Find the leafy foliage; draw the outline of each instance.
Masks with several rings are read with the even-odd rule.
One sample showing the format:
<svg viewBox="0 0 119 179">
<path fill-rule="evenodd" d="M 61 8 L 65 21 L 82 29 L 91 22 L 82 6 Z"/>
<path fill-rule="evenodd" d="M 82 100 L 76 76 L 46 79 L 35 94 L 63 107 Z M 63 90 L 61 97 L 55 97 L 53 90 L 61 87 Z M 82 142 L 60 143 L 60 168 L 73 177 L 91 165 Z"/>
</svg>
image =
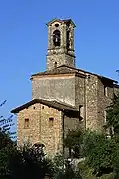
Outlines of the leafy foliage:
<svg viewBox="0 0 119 179">
<path fill-rule="evenodd" d="M 13 152 L 14 152 L 15 146 L 13 141 L 11 141 L 11 140 L 8 135 L 9 134 L 7 134 L 4 132 L 0 132 L 0 178 L 2 179 L 6 178 L 5 179 L 9 176 L 9 162 Z"/>
<path fill-rule="evenodd" d="M 71 130 L 73 131 L 69 131 L 66 138 L 64 139 L 64 143 L 65 147 L 69 148 L 70 154 L 69 153 L 70 157 L 72 154 L 74 158 L 80 158 L 78 157 L 82 155 L 82 147 L 81 143 L 82 145 L 83 136 L 83 132 L 80 130 L 75 130 L 77 131 Z M 73 154 L 70 152 L 73 151 Z"/>
<path fill-rule="evenodd" d="M 13 179 L 24 179 L 28 178 L 30 179 L 34 178 L 35 179 L 40 178 L 44 178 L 45 175 L 48 174 L 52 175 L 53 173 L 53 167 L 52 162 L 48 159 L 44 157 L 44 153 L 40 150 L 36 150 L 36 148 L 30 148 L 26 146 L 25 145 L 22 149 L 18 150 L 17 151 L 17 152 L 13 154 L 12 159 L 10 162 L 10 177 Z"/>
<path fill-rule="evenodd" d="M 74 146 L 78 144 L 79 146 L 80 144 L 80 148 L 82 151 L 82 155 L 85 159 L 85 164 L 89 166 L 89 168 L 90 168 L 94 169 L 92 171 L 94 175 L 98 176 L 102 176 L 103 174 L 107 174 L 115 171 L 116 174 L 119 168 L 119 156 L 118 158 L 119 150 L 119 138 L 107 138 L 104 134 L 96 132 L 97 131 L 90 131 L 88 130 L 83 133 L 82 134 L 79 130 L 79 134 L 81 133 L 77 139 L 77 140 L 74 140 L 73 143 Z M 68 137 L 69 135 L 68 133 L 67 139 L 65 141 L 69 142 L 69 147 L 71 145 L 69 138 L 71 139 L 71 137 Z M 70 133 L 74 139 L 75 133 L 74 131 Z M 78 133 L 76 130 L 76 137 Z M 75 142 L 76 141 L 76 144 L 74 144 Z M 68 147 L 68 144 L 67 145 Z"/>
<path fill-rule="evenodd" d="M 87 131 L 84 137 L 84 143 L 83 141 L 84 149 L 84 155 L 86 159 L 86 163 L 92 168 L 94 169 L 93 173 L 98 175 L 99 176 L 105 173 L 109 173 L 113 171 L 112 156 L 114 151 L 117 146 L 116 142 L 113 140 L 106 138 L 103 134 L 99 134 L 95 132 L 91 132 Z"/>
<path fill-rule="evenodd" d="M 47 174 L 53 175 L 53 165 L 51 161 L 45 157 L 43 151 L 42 152 L 41 148 L 31 147 L 25 146 L 18 149 L 15 144 L 9 137 L 5 132 L 0 132 L 0 178 L 3 179 L 27 179 L 25 178 L 34 179 L 38 179 L 45 178 L 43 177 Z"/>
<path fill-rule="evenodd" d="M 107 119 L 106 128 L 112 129 L 110 131 L 111 136 L 112 137 L 108 138 L 103 133 L 99 133 L 95 131 L 92 132 L 88 130 L 84 132 L 80 131 L 70 131 L 67 136 L 65 140 L 65 146 L 69 148 L 73 148 L 75 152 L 75 147 L 78 147 L 79 151 L 78 156 L 77 154 L 78 158 L 80 156 L 79 154 L 82 153 L 82 156 L 85 157 L 85 164 L 89 166 L 89 168 L 93 169 L 93 174 L 96 174 L 96 176 L 101 176 L 104 174 L 113 172 L 113 177 L 114 179 L 119 178 L 119 94 L 116 95 L 115 94 L 111 104 L 107 109 Z"/>
<path fill-rule="evenodd" d="M 54 172 L 53 179 L 82 179 L 81 174 L 80 176 L 80 171 L 75 171 L 72 166 L 70 162 L 66 159 L 63 158 L 65 157 L 61 154 L 57 155 L 56 155 L 53 161 L 54 165 Z"/>
<path fill-rule="evenodd" d="M 13 145 L 13 141 L 11 141 L 11 138 L 10 140 L 9 135 L 2 131 L 0 131 L 0 150 L 4 149 L 6 146 L 8 148 Z"/>
<path fill-rule="evenodd" d="M 102 175 L 97 177 L 96 174 L 93 173 L 93 169 L 87 165 L 85 161 L 83 161 L 78 164 L 78 165 L 80 169 L 80 173 L 83 179 L 98 179 L 96 178 L 101 179 L 115 179 L 113 178 L 114 174 L 113 173 L 105 174 Z"/>
<path fill-rule="evenodd" d="M 3 118 L 5 117 L 1 115 L 0 118 L 0 130 L 5 132 L 9 134 L 12 139 L 16 139 L 16 131 L 14 130 L 12 130 L 14 125 L 15 125 L 13 115 L 11 115 L 6 119 L 7 118 Z M 0 107 L 2 107 L 6 104 L 7 100 L 4 100 L 0 105 Z"/>
<path fill-rule="evenodd" d="M 118 134 L 119 136 L 119 92 L 116 96 L 115 94 L 111 104 L 107 109 L 107 122 L 106 127 L 109 128 L 113 129 L 114 134 Z"/>
</svg>

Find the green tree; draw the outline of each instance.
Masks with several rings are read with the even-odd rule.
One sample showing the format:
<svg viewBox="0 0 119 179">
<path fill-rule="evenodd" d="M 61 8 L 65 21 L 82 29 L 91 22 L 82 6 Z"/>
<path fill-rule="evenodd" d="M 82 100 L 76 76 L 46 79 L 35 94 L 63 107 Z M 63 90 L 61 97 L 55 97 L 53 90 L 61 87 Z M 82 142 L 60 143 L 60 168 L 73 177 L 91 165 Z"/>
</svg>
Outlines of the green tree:
<svg viewBox="0 0 119 179">
<path fill-rule="evenodd" d="M 9 163 L 11 156 L 13 153 L 13 152 L 15 149 L 16 148 L 14 143 L 6 133 L 2 131 L 0 131 L 0 177 L 1 179 L 5 179 L 8 178 L 9 174 Z"/>
<path fill-rule="evenodd" d="M 72 156 L 74 158 L 79 158 L 79 155 L 81 158 L 82 154 L 82 145 L 83 135 L 83 131 L 81 130 L 71 130 L 73 131 L 69 131 L 65 139 L 64 140 L 64 144 L 65 148 L 68 148 L 69 150 L 69 154 L 70 158 Z M 73 152 L 73 153 L 71 152 L 72 150 Z"/>
<path fill-rule="evenodd" d="M 0 134 L 0 179 L 27 179 L 25 178 L 34 179 L 42 179 L 47 174 L 53 175 L 53 172 L 54 170 L 52 162 L 47 158 L 44 155 L 42 148 L 37 146 L 29 147 L 31 146 L 25 146 L 21 147 L 18 149 L 15 144 L 5 132 L 1 131 Z"/>
<path fill-rule="evenodd" d="M 81 174 L 80 176 L 80 171 L 75 171 L 70 162 L 68 159 L 64 159 L 64 156 L 61 154 L 57 155 L 56 155 L 53 160 L 54 168 L 54 172 L 53 179 L 82 179 Z"/>
<path fill-rule="evenodd" d="M 87 131 L 84 136 L 83 144 L 85 160 L 86 164 L 87 164 L 93 169 L 93 173 L 99 176 L 103 175 L 103 174 L 112 172 L 114 169 L 112 160 L 114 158 L 112 157 L 114 152 L 117 147 L 115 140 L 112 140 L 108 138 L 103 134 L 100 133 Z"/>
<path fill-rule="evenodd" d="M 2 114 L 0 117 L 0 130 L 1 130 L 7 133 L 7 135 L 8 133 L 12 140 L 13 138 L 15 141 L 16 137 L 16 132 L 14 127 L 15 125 L 14 119 L 15 120 L 13 116 L 14 115 L 10 115 L 8 118 L 4 118 L 4 117 Z M 4 107 L 5 103 L 6 105 L 7 100 L 5 100 L 0 104 L 0 108 Z"/>
<path fill-rule="evenodd" d="M 27 179 L 25 178 L 34 179 L 43 179 L 46 174 L 51 175 L 53 175 L 53 166 L 52 162 L 48 158 L 44 157 L 44 154 L 41 148 L 37 148 L 25 146 L 24 147 L 18 150 L 13 154 L 9 164 L 10 172 L 10 178 L 13 179 Z"/>
<path fill-rule="evenodd" d="M 84 132 L 78 131 L 71 131 L 71 133 L 68 133 L 68 134 L 65 140 L 66 144 L 67 147 L 71 145 L 71 146 L 75 146 L 76 144 L 77 148 L 79 145 L 79 148 L 82 154 L 81 156 L 85 158 L 85 164 L 89 166 L 89 168 L 93 169 L 92 172 L 93 174 L 97 176 L 101 176 L 104 174 L 110 173 L 118 170 L 116 168 L 117 165 L 115 161 L 117 158 L 117 152 L 119 149 L 119 147 L 116 140 L 114 139 L 107 138 L 103 133 L 101 133 L 94 131 L 90 131 L 88 130 Z M 81 135 L 76 135 L 79 133 Z M 76 138 L 73 136 L 77 136 Z M 115 164 L 116 166 L 114 166 Z M 80 155 L 79 156 L 80 158 Z"/>
<path fill-rule="evenodd" d="M 111 105 L 107 108 L 107 119 L 106 119 L 107 121 L 106 128 L 112 129 L 110 130 L 111 134 L 112 137 L 113 133 L 115 135 L 119 135 L 119 93 L 116 95 L 114 95 Z"/>
</svg>

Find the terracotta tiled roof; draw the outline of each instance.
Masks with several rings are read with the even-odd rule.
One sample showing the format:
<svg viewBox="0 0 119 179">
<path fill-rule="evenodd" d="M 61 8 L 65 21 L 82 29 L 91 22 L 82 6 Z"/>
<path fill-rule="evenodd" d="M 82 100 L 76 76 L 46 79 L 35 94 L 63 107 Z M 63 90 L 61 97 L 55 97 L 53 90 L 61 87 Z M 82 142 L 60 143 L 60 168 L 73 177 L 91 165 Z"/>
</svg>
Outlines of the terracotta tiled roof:
<svg viewBox="0 0 119 179">
<path fill-rule="evenodd" d="M 37 103 L 43 104 L 50 107 L 63 111 L 78 111 L 76 108 L 70 105 L 63 103 L 55 101 L 51 101 L 40 99 L 36 99 L 32 100 L 16 108 L 11 111 L 11 113 L 17 113 L 22 110 L 29 107 L 30 106 Z"/>
<path fill-rule="evenodd" d="M 78 74 L 83 77 L 85 77 L 85 75 L 81 73 L 79 73 L 78 69 L 68 66 L 64 65 L 63 65 L 61 66 L 60 66 L 51 70 L 46 71 L 37 73 L 32 75 L 31 78 L 35 76 L 49 75 L 60 74 Z"/>
<path fill-rule="evenodd" d="M 37 76 L 47 75 L 60 74 L 73 74 L 74 73 L 79 75 L 80 76 L 85 77 L 86 75 L 87 74 L 91 75 L 89 74 L 99 77 L 101 79 L 110 80 L 116 83 L 118 83 L 118 82 L 110 78 L 104 77 L 104 76 L 89 72 L 84 70 L 69 66 L 65 65 L 62 65 L 58 67 L 51 70 L 46 71 L 37 73 L 32 75 L 31 78 L 32 80 L 32 77 Z"/>
</svg>

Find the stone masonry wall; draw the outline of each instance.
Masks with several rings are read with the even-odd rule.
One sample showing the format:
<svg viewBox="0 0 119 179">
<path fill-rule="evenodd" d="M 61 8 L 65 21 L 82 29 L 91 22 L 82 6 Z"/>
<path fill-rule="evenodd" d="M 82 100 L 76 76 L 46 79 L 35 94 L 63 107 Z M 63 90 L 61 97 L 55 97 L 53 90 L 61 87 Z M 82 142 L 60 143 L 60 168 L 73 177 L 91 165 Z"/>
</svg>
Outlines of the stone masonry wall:
<svg viewBox="0 0 119 179">
<path fill-rule="evenodd" d="M 75 95 L 76 93 L 75 99 L 76 103 L 75 101 L 76 105 L 76 107 L 79 111 L 79 106 L 81 105 L 82 107 L 80 109 L 80 115 L 82 118 L 82 120 L 80 122 L 80 128 L 81 126 L 84 130 L 85 128 L 85 122 L 86 118 L 85 111 L 85 78 L 83 77 L 76 76 L 75 79 Z M 79 119 L 78 120 L 79 122 Z"/>
<path fill-rule="evenodd" d="M 54 49 L 53 38 L 53 33 L 55 30 L 59 30 L 60 31 L 61 43 L 60 48 L 62 49 L 66 49 L 67 47 L 67 35 L 66 33 L 68 28 L 69 28 L 70 31 L 69 32 L 70 43 L 69 46 L 71 52 L 71 49 L 73 54 L 72 55 L 74 54 L 74 25 L 72 23 L 68 24 L 68 26 L 67 25 L 67 24 L 62 21 L 63 22 L 59 21 L 61 22 L 57 21 L 56 21 L 54 22 L 48 26 L 48 50 L 50 49 Z M 56 28 L 55 24 L 59 24 L 58 25 Z"/>
<path fill-rule="evenodd" d="M 84 92 L 85 86 L 85 78 L 83 77 L 76 76 L 75 79 L 75 91 L 76 97 L 75 98 L 76 102 L 76 106 L 79 110 L 79 105 L 83 105 L 84 108 L 85 95 L 84 97 L 85 93 L 85 90 Z"/>
<path fill-rule="evenodd" d="M 103 127 L 105 123 L 106 118 L 104 117 L 106 117 L 105 114 L 106 114 L 105 112 L 107 108 L 110 104 L 111 103 L 111 99 L 113 98 L 114 91 L 113 86 L 113 82 L 110 82 L 110 84 L 108 84 L 106 88 L 107 88 L 106 91 L 107 89 L 106 93 L 108 94 L 104 94 L 104 85 L 107 85 L 103 83 L 102 82 L 99 78 L 98 80 L 98 102 L 97 107 L 98 105 L 98 112 L 97 110 L 98 114 L 97 112 L 99 123 L 100 121 L 100 126 L 102 126 L 101 130 L 103 131 L 104 129 Z"/>
<path fill-rule="evenodd" d="M 45 145 L 45 151 L 49 156 L 53 156 L 62 149 L 62 128 L 61 111 L 59 111 L 57 110 L 41 104 L 35 104 L 26 109 L 25 109 L 21 111 L 18 113 L 17 132 L 17 144 L 18 146 L 29 143 L 33 145 L 34 144 L 39 142 Z M 29 119 L 29 127 L 24 129 L 25 119 Z M 50 120 L 50 118 L 53 118 L 53 120 Z"/>
<path fill-rule="evenodd" d="M 103 126 L 105 123 L 105 112 L 107 105 L 108 107 L 110 103 L 113 96 L 113 90 L 114 92 L 113 86 L 113 82 L 109 80 L 108 83 L 106 81 L 102 83 L 99 77 L 95 75 L 88 74 L 86 80 L 86 111 L 86 128 L 93 130 L 103 131 Z M 106 90 L 107 95 L 108 96 L 104 95 L 104 86 L 107 85 Z"/>
<path fill-rule="evenodd" d="M 65 138 L 69 130 L 71 131 L 72 130 L 76 130 L 81 128 L 81 121 L 80 123 L 79 118 L 73 118 L 69 116 L 66 116 L 65 114 L 64 121 L 64 136 Z"/>
<path fill-rule="evenodd" d="M 98 130 L 99 128 L 98 120 L 97 115 L 97 83 L 98 79 L 97 76 L 92 75 L 90 74 L 86 74 L 85 85 L 85 99 L 86 97 L 85 101 L 85 105 L 86 121 L 86 129 L 94 130 Z"/>
<path fill-rule="evenodd" d="M 18 113 L 17 126 L 17 142 L 18 146 L 28 143 L 28 142 L 32 144 L 35 143 L 39 142 L 40 138 L 40 126 L 41 120 L 40 115 L 41 117 L 40 110 L 40 104 L 35 104 L 31 106 L 27 109 L 25 109 L 21 111 Z M 27 128 L 25 128 L 25 119 L 29 119 L 29 127 Z"/>
<path fill-rule="evenodd" d="M 63 148 L 62 143 L 62 118 L 61 111 L 59 111 L 56 109 L 50 108 L 47 106 L 42 105 L 41 114 L 41 141 L 45 146 L 45 152 L 48 153 L 49 156 L 55 156 L 57 152 L 63 151 L 62 150 L 62 146 Z M 49 119 L 49 118 L 53 118 L 53 121 Z"/>
<path fill-rule="evenodd" d="M 119 93 L 119 85 L 115 85 L 114 88 L 114 93 L 117 94 Z"/>
<path fill-rule="evenodd" d="M 76 78 L 76 106 L 82 105 L 82 107 L 80 109 L 80 113 L 83 118 L 81 122 L 82 123 L 82 127 L 85 129 L 97 130 L 99 126 L 98 127 L 97 110 L 97 89 L 98 77 L 92 74 L 81 71 L 79 72 L 85 75 L 85 78 L 77 77 Z"/>
<path fill-rule="evenodd" d="M 55 62 L 57 62 L 57 66 L 64 65 L 64 64 L 67 65 L 74 67 L 75 65 L 74 47 L 74 27 L 71 23 L 69 27 L 68 28 L 66 24 L 67 23 L 56 21 L 54 22 L 48 26 L 48 47 L 47 64 L 47 70 L 50 70 L 54 68 L 55 66 Z M 53 41 L 53 33 L 55 30 L 59 30 L 60 32 L 60 38 L 61 42 L 60 46 L 54 46 Z M 70 44 L 69 49 L 67 49 L 67 36 L 66 31 L 67 33 L 67 28 L 71 29 L 70 30 L 69 32 Z M 55 24 L 56 24 L 60 25 L 56 27 Z"/>
<path fill-rule="evenodd" d="M 49 53 L 51 54 L 47 56 L 47 70 L 51 70 L 52 69 L 60 66 L 65 64 L 65 65 L 69 66 L 74 67 L 75 62 L 75 58 L 74 57 L 69 55 L 65 53 L 61 54 L 63 53 L 58 53 L 57 55 L 57 51 L 59 50 L 53 50 L 53 54 Z"/>
<path fill-rule="evenodd" d="M 44 76 L 44 78 L 34 78 L 32 81 L 32 97 L 33 99 L 38 98 L 49 100 L 55 100 L 59 101 L 75 106 L 75 76 L 73 75 L 64 75 L 60 76 L 60 75 L 55 76 L 55 75 L 50 77 L 48 76 Z"/>
<path fill-rule="evenodd" d="M 103 131 L 103 126 L 105 123 L 105 117 L 106 107 L 109 106 L 113 97 L 114 90 L 115 91 L 117 92 L 119 88 L 118 89 L 113 87 L 113 81 L 107 80 L 103 80 L 103 83 L 99 77 L 90 73 L 85 73 L 84 71 L 84 73 L 86 76 L 86 78 L 76 77 L 76 93 L 75 91 L 76 97 L 76 103 L 77 109 L 79 105 L 80 105 L 84 106 L 80 108 L 81 116 L 83 119 L 81 122 L 84 127 L 84 128 L 94 130 Z M 105 85 L 107 89 L 106 90 L 107 95 L 105 94 L 104 96 L 104 87 Z"/>
</svg>

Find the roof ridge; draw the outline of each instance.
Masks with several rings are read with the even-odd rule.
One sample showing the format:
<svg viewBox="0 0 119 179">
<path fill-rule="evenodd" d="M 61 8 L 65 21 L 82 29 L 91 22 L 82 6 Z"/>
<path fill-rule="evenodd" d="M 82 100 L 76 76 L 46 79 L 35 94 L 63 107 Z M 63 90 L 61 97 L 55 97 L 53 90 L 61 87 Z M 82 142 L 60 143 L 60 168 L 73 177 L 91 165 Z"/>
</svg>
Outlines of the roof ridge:
<svg viewBox="0 0 119 179">
<path fill-rule="evenodd" d="M 117 81 L 108 77 L 106 77 L 102 75 L 97 74 L 92 72 L 89 72 L 89 71 L 74 67 L 63 64 L 64 65 L 58 66 L 58 67 L 51 70 L 37 73 L 32 75 L 31 78 L 31 80 L 33 76 L 42 75 L 57 74 L 73 73 L 73 69 L 74 71 L 74 73 L 79 73 L 81 75 L 86 75 L 87 72 L 89 75 L 94 75 L 100 78 L 102 78 L 113 81 L 113 82 L 118 83 Z M 63 67 L 66 67 L 68 69 L 72 69 L 72 71 L 67 72 L 69 71 L 61 71 L 63 72 L 60 71 L 56 71 L 58 70 Z"/>
</svg>

